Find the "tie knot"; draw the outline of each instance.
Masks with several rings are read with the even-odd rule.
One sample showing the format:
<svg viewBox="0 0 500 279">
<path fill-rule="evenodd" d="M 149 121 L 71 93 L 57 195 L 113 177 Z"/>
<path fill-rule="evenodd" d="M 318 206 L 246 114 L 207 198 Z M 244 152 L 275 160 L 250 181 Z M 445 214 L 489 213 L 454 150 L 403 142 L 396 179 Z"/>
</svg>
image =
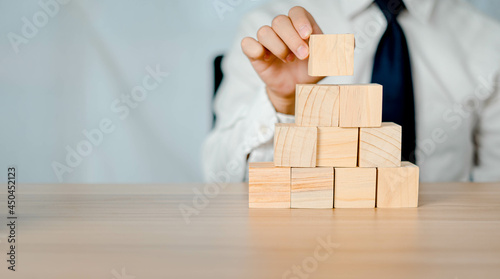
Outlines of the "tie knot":
<svg viewBox="0 0 500 279">
<path fill-rule="evenodd" d="M 375 2 L 379 7 L 383 13 L 386 18 L 388 22 L 390 22 L 396 19 L 399 14 L 405 9 L 405 6 L 402 0 L 375 0 Z"/>
</svg>

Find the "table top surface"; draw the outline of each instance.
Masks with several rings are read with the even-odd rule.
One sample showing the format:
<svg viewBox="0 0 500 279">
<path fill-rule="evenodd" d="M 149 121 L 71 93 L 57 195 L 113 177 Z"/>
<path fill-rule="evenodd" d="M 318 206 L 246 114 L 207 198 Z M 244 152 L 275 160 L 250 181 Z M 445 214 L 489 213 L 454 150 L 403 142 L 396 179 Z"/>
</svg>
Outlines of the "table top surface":
<svg viewBox="0 0 500 279">
<path fill-rule="evenodd" d="M 16 259 L 16 272 L 7 270 L 7 262 L 3 260 L 0 266 L 0 278 L 104 278 L 108 279 L 157 278 L 413 278 L 500 278 L 500 184 L 447 183 L 443 184 L 421 184 L 419 208 L 401 209 L 248 209 L 248 184 L 241 184 L 87 185 L 60 184 L 52 185 L 19 185 L 17 194 Z M 8 230 L 4 224 L 0 230 L 0 250 L 6 259 Z M 7 221 L 6 185 L 1 186 L 0 199 L 2 220 Z"/>
</svg>

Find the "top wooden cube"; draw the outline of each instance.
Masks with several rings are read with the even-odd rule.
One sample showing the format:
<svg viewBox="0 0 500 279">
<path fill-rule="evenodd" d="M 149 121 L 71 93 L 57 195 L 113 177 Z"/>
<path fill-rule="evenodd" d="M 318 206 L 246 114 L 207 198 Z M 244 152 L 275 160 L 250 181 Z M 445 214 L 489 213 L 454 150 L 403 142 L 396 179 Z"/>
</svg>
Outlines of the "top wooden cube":
<svg viewBox="0 0 500 279">
<path fill-rule="evenodd" d="M 353 34 L 330 34 L 326 35 L 311 35 L 309 41 L 309 51 L 308 74 L 311 76 L 340 76 L 353 75 L 355 38 Z"/>
</svg>

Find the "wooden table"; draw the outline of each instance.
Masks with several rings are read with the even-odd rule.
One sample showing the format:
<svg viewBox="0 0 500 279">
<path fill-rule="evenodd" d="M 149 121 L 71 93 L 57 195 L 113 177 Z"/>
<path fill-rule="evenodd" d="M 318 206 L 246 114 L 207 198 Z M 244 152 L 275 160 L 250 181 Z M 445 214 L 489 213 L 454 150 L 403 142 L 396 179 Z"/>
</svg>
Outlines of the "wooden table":
<svg viewBox="0 0 500 279">
<path fill-rule="evenodd" d="M 196 184 L 170 185 L 19 185 L 18 193 L 17 272 L 8 271 L 6 260 L 1 261 L 0 278 L 104 278 L 108 279 L 193 278 L 340 278 L 457 278 L 500 278 L 500 184 L 421 184 L 420 207 L 415 209 L 337 209 L 333 210 L 279 209 L 248 209 L 247 184 L 210 185 Z M 2 224 L 0 234 L 2 259 L 6 259 L 6 191 L 2 190 L 0 197 Z M 183 218 L 179 206 L 192 209 L 190 218 Z"/>
</svg>

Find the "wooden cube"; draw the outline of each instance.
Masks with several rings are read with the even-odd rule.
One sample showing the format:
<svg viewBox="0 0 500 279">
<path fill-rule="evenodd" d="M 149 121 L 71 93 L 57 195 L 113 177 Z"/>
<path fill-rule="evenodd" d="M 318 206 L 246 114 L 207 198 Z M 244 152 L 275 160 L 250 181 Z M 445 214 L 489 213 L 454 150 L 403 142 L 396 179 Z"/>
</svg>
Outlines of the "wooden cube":
<svg viewBox="0 0 500 279">
<path fill-rule="evenodd" d="M 377 207 L 382 208 L 393 208 L 414 207 L 418 207 L 419 179 L 419 167 L 409 162 L 402 162 L 400 167 L 382 167 L 378 168 L 377 203 Z"/>
<path fill-rule="evenodd" d="M 360 128 L 359 145 L 359 167 L 399 167 L 401 164 L 401 148 L 402 130 L 401 126 L 391 122 L 383 123 L 381 127 L 373 128 Z"/>
<path fill-rule="evenodd" d="M 316 165 L 317 127 L 306 127 L 296 126 L 295 124 L 279 123 L 275 125 L 274 144 L 274 162 L 275 166 L 302 167 L 315 167 Z"/>
<path fill-rule="evenodd" d="M 318 167 L 314 168 L 292 168 L 291 181 L 291 208 L 333 208 L 334 171 L 332 167 Z"/>
<path fill-rule="evenodd" d="M 287 167 L 275 167 L 273 162 L 260 162 L 256 163 L 249 163 L 249 208 L 290 208 L 290 190 L 291 168 Z"/>
<path fill-rule="evenodd" d="M 334 203 L 334 208 L 374 208 L 375 206 L 377 172 L 375 168 L 335 168 Z"/>
<path fill-rule="evenodd" d="M 311 35 L 309 41 L 309 51 L 308 74 L 311 76 L 338 76 L 353 75 L 354 61 L 354 54 L 355 40 L 353 34 L 323 34 L 319 35 Z"/>
<path fill-rule="evenodd" d="M 323 127 L 318 127 L 318 138 L 316 162 L 317 166 L 348 167 L 357 167 L 358 149 L 358 128 Z"/>
<path fill-rule="evenodd" d="M 340 99 L 340 110 L 339 127 L 380 127 L 382 119 L 382 86 L 378 84 L 365 84 L 363 85 L 340 85 L 339 97 Z"/>
<path fill-rule="evenodd" d="M 295 119 L 296 126 L 315 126 L 338 127 L 339 113 L 339 85 L 302 84 L 296 84 Z"/>
</svg>

